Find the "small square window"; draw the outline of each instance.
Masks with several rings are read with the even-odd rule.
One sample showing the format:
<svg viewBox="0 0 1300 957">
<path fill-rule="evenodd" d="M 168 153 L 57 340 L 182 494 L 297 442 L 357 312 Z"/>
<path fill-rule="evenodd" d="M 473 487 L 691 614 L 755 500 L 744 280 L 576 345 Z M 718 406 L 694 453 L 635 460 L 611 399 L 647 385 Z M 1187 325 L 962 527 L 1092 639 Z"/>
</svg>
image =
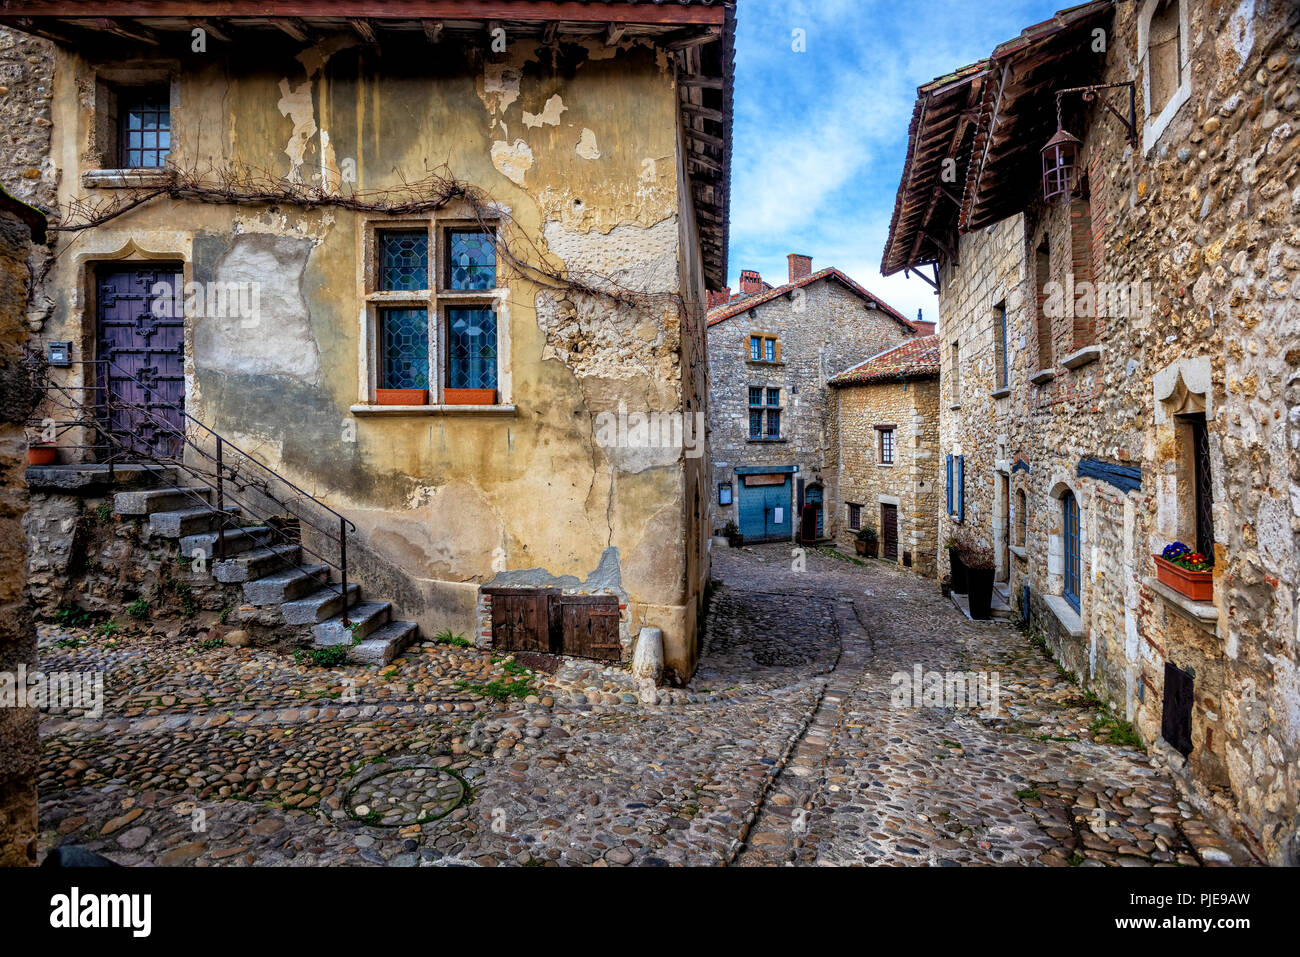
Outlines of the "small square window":
<svg viewBox="0 0 1300 957">
<path fill-rule="evenodd" d="M 160 168 L 165 166 L 170 149 L 170 94 L 167 86 L 124 88 L 118 92 L 119 141 L 119 163 L 121 168 Z"/>
<path fill-rule="evenodd" d="M 769 388 L 767 391 L 767 405 L 770 407 L 780 407 L 780 388 Z"/>
<path fill-rule="evenodd" d="M 380 389 L 428 389 L 429 383 L 428 310 L 422 308 L 402 309 L 380 309 L 381 337 L 381 364 Z"/>
<path fill-rule="evenodd" d="M 447 234 L 448 263 L 447 286 L 453 290 L 486 290 L 495 289 L 497 285 L 496 251 L 490 234 L 477 230 L 451 229 Z"/>
<path fill-rule="evenodd" d="M 763 402 L 763 389 L 760 387 L 749 387 L 749 404 L 752 406 L 761 406 Z"/>
<path fill-rule="evenodd" d="M 849 528 L 856 531 L 861 529 L 861 505 L 849 503 L 848 506 L 848 516 Z"/>
</svg>

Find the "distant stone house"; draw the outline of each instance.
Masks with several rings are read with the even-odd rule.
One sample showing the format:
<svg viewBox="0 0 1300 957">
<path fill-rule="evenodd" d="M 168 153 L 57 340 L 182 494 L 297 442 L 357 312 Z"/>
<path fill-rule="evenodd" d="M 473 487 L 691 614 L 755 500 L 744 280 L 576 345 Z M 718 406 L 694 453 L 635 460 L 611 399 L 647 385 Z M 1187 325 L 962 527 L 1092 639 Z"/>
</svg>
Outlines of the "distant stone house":
<svg viewBox="0 0 1300 957">
<path fill-rule="evenodd" d="M 740 292 L 716 297 L 708 316 L 710 444 L 713 461 L 712 513 L 715 532 L 734 520 L 746 542 L 805 540 L 800 525 L 808 505 L 808 540 L 834 539 L 842 519 L 832 431 L 833 398 L 826 380 L 847 366 L 917 336 L 918 326 L 834 267 L 813 272 L 810 257 L 790 255 L 788 283 L 773 287 L 752 270 L 742 271 Z"/>
<path fill-rule="evenodd" d="M 938 457 L 939 399 L 939 338 L 932 335 L 915 338 L 870 358 L 832 377 L 831 444 L 836 453 L 835 478 L 842 509 L 836 539 L 841 548 L 851 551 L 859 531 L 870 528 L 877 534 L 877 557 L 916 569 L 919 573 L 933 578 L 936 570 L 938 512 L 940 492 Z"/>
<path fill-rule="evenodd" d="M 1182 0 L 1098 1 L 1064 11 L 993 51 L 990 57 L 920 87 L 883 272 L 934 268 L 940 297 L 940 452 L 946 467 L 938 540 L 957 535 L 991 547 L 1011 605 L 1046 635 L 1060 660 L 1127 718 L 1205 810 L 1224 817 L 1264 860 L 1300 863 L 1300 610 L 1296 598 L 1300 544 L 1297 370 L 1300 366 L 1300 194 L 1297 190 L 1300 8 L 1287 2 Z M 1194 601 L 1158 579 L 1155 555 L 1178 540 L 1213 560 L 1212 599 Z M 1066 161 L 1042 152 L 1058 135 L 1058 92 Z M 1091 102 L 1070 89 L 1108 83 Z M 1131 88 L 1136 124 L 1127 127 Z"/>
<path fill-rule="evenodd" d="M 376 4 L 323 0 L 306 16 L 274 16 L 275 5 L 234 0 L 215 12 L 199 2 L 89 22 L 84 2 L 41 2 L 2 12 L 0 24 L 54 41 L 50 169 L 17 155 L 57 185 L 53 264 L 42 290 L 53 303 L 34 340 L 43 352 L 68 342 L 71 362 L 50 375 L 89 409 L 98 383 L 121 401 L 88 450 L 71 435 L 57 454 L 64 465 L 111 455 L 183 463 L 187 482 L 216 481 L 215 435 L 223 436 L 226 474 L 237 458 L 276 507 L 301 507 L 326 520 L 300 531 L 340 599 L 345 548 L 348 581 L 432 635 L 445 630 L 511 650 L 572 651 L 569 617 L 592 632 L 596 658 L 626 659 L 643 627 L 662 630 L 669 677 L 683 681 L 695 667 L 707 561 L 710 475 L 702 428 L 706 401 L 705 295 L 725 285 L 734 3 L 693 0 L 609 4 L 495 3 L 402 3 L 380 12 Z M 662 425 L 651 437 L 616 427 L 635 415 Z M 210 525 L 204 516 L 183 516 L 172 526 Z"/>
</svg>

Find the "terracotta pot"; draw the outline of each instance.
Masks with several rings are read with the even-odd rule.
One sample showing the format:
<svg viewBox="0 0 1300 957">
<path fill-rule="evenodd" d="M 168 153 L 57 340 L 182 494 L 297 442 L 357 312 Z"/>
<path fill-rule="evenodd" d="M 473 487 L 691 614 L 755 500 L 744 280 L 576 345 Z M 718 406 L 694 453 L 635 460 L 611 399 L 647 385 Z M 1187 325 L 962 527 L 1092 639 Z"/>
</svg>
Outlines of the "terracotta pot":
<svg viewBox="0 0 1300 957">
<path fill-rule="evenodd" d="M 376 389 L 376 404 L 380 405 L 403 406 L 422 406 L 428 404 L 428 390 L 416 389 Z"/>
<path fill-rule="evenodd" d="M 497 393 L 495 389 L 449 389 L 444 389 L 443 400 L 444 405 L 495 405 L 497 400 Z"/>
<path fill-rule="evenodd" d="M 1153 555 L 1156 564 L 1158 581 L 1172 588 L 1191 600 L 1201 602 L 1213 602 L 1213 571 L 1192 572 L 1168 561 L 1159 555 Z"/>
<path fill-rule="evenodd" d="M 29 466 L 47 466 L 56 463 L 57 446 L 50 444 L 30 446 L 27 455 Z"/>
</svg>

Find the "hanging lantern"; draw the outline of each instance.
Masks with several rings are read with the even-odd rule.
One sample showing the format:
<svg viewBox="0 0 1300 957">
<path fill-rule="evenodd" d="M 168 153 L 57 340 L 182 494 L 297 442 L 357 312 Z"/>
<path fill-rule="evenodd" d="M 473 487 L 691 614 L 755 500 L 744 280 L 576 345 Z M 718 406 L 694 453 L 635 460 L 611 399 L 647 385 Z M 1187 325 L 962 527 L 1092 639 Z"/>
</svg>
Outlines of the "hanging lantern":
<svg viewBox="0 0 1300 957">
<path fill-rule="evenodd" d="M 1081 141 L 1061 127 L 1058 121 L 1058 130 L 1042 149 L 1043 163 L 1043 197 L 1045 202 L 1068 202 L 1078 160 Z"/>
</svg>

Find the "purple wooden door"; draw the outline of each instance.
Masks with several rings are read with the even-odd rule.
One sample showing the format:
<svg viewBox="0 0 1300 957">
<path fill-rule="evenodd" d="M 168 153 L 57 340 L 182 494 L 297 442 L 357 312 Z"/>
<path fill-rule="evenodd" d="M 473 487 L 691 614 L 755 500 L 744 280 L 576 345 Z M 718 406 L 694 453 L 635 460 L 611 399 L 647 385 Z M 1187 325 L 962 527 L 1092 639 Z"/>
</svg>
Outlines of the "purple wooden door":
<svg viewBox="0 0 1300 957">
<path fill-rule="evenodd" d="M 179 458 L 184 443 L 184 336 L 183 277 L 180 266 L 168 264 L 144 269 L 102 269 L 97 273 L 98 358 L 112 363 L 101 367 L 104 407 L 100 413 L 112 438 L 112 452 L 119 453 L 124 450 L 144 458 Z"/>
</svg>

